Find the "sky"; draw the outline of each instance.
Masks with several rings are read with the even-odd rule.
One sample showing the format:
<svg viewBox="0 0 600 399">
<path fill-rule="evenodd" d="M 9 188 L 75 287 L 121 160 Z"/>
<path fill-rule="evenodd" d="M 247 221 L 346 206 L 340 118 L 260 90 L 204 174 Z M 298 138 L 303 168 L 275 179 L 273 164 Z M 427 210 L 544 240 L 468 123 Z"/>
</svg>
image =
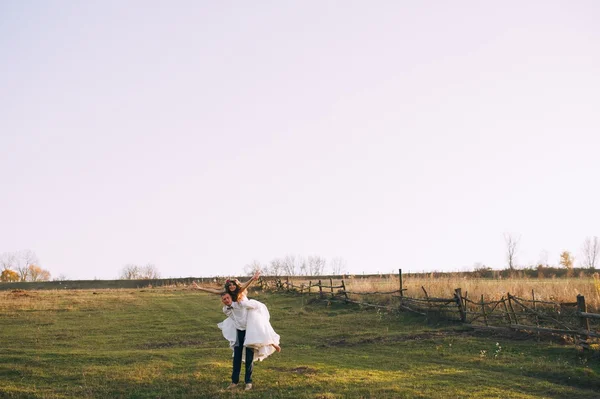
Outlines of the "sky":
<svg viewBox="0 0 600 399">
<path fill-rule="evenodd" d="M 31 249 L 51 275 L 72 279 L 115 279 L 126 264 L 154 264 L 164 278 L 239 275 L 253 260 L 264 264 L 287 255 L 344 258 L 349 274 L 469 270 L 479 263 L 497 269 L 507 267 L 505 234 L 520 238 L 516 260 L 522 268 L 544 259 L 557 265 L 561 251 L 570 250 L 578 261 L 585 237 L 600 236 L 599 165 L 600 127 L 600 3 L 593 1 L 320 1 L 97 1 L 93 2 L 1 0 L 0 15 L 0 254 Z"/>
</svg>

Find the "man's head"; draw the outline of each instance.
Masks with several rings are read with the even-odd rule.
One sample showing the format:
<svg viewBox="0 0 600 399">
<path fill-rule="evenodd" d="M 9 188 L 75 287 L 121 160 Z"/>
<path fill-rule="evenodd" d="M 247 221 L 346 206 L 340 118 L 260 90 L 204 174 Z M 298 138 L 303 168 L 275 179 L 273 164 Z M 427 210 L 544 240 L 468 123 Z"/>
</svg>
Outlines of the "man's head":
<svg viewBox="0 0 600 399">
<path fill-rule="evenodd" d="M 230 294 L 228 293 L 223 293 L 221 296 L 222 303 L 227 306 L 231 306 L 232 304 L 232 299 Z"/>
</svg>

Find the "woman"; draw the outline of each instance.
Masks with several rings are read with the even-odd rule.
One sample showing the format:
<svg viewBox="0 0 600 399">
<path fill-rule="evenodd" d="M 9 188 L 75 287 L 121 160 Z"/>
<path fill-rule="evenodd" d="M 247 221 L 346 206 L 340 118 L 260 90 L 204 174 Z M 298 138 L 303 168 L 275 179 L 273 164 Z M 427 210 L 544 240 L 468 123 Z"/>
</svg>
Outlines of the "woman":
<svg viewBox="0 0 600 399">
<path fill-rule="evenodd" d="M 262 303 L 252 299 L 248 299 L 246 293 L 248 288 L 254 281 L 258 280 L 260 274 L 258 271 L 249 281 L 243 284 L 236 279 L 225 281 L 224 290 L 218 290 L 201 287 L 194 282 L 192 284 L 192 288 L 208 292 L 218 294 L 229 293 L 232 299 L 237 305 L 247 309 L 246 335 L 244 345 L 253 349 L 255 353 L 254 360 L 262 361 L 276 351 L 281 352 L 279 344 L 280 340 L 280 336 L 275 332 L 270 323 L 270 315 L 266 306 Z M 217 325 L 222 331 L 223 335 L 229 342 L 232 349 L 234 348 L 237 336 L 235 326 L 232 319 L 229 317 Z"/>
</svg>

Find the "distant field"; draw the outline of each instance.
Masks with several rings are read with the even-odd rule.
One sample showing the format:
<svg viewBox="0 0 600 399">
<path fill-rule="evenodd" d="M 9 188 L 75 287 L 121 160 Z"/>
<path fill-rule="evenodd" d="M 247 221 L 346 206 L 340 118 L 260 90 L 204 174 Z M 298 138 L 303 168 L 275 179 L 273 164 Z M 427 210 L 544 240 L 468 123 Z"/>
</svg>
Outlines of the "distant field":
<svg viewBox="0 0 600 399">
<path fill-rule="evenodd" d="M 421 317 L 364 309 L 351 305 L 309 301 L 306 297 L 283 294 L 250 294 L 269 306 L 273 327 L 282 337 L 283 351 L 255 366 L 255 391 L 232 393 L 221 390 L 228 384 L 231 370 L 231 352 L 216 326 L 223 318 L 218 296 L 177 288 L 155 289 L 0 291 L 0 397 L 7 398 L 415 398 L 597 398 L 600 390 L 600 356 L 595 352 L 581 353 L 571 345 L 541 341 L 475 334 L 462 326 L 446 324 L 426 325 Z"/>
</svg>

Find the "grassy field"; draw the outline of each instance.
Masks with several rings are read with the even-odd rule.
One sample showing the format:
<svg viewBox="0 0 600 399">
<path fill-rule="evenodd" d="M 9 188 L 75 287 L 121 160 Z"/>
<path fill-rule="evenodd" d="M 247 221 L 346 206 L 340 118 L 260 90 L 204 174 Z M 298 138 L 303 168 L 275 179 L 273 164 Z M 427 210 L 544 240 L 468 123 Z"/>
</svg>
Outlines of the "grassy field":
<svg viewBox="0 0 600 399">
<path fill-rule="evenodd" d="M 310 301 L 305 297 L 282 294 L 250 294 L 269 306 L 273 327 L 281 335 L 283 351 L 254 366 L 254 391 L 225 392 L 231 370 L 231 352 L 216 325 L 223 317 L 218 296 L 182 289 L 156 289 L 48 291 L 0 291 L 0 398 L 402 398 L 597 398 L 600 390 L 600 358 L 596 352 L 582 353 L 569 344 L 477 334 L 461 326 L 444 324 L 425 324 L 424 320 L 410 315 L 364 309 L 351 305 Z"/>
</svg>

